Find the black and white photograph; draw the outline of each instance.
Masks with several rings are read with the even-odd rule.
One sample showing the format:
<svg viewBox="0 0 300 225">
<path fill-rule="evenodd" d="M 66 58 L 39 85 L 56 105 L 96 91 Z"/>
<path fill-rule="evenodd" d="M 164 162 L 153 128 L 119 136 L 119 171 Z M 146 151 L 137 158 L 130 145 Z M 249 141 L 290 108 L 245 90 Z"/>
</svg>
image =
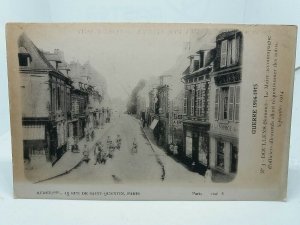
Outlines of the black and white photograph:
<svg viewBox="0 0 300 225">
<path fill-rule="evenodd" d="M 300 105 L 300 38 L 298 34 L 300 1 L 292 0 L 240 0 L 236 1 L 184 0 L 161 1 L 117 0 L 106 1 L 92 0 L 2 0 L 0 10 L 0 72 L 0 225 L 79 225 L 83 224 L 136 225 L 188 225 L 203 224 L 208 225 L 299 224 L 300 194 L 300 153 L 299 149 Z"/>
<path fill-rule="evenodd" d="M 65 37 L 69 34 L 54 37 L 38 33 L 23 32 L 18 39 L 19 76 L 21 80 L 22 108 L 23 150 L 25 174 L 31 182 L 65 183 L 74 183 L 81 182 L 92 183 L 173 182 L 179 180 L 183 182 L 230 182 L 238 172 L 238 134 L 239 122 L 241 71 L 242 66 L 243 34 L 238 30 L 216 30 L 200 29 L 183 34 L 189 38 L 183 41 L 178 38 L 174 40 L 160 38 L 157 33 L 145 30 L 138 33 L 122 33 L 122 30 L 112 30 L 103 34 L 99 31 L 79 30 L 76 36 Z"/>
<path fill-rule="evenodd" d="M 282 76 L 292 68 L 292 46 L 294 42 L 294 28 L 286 26 L 251 26 L 196 24 L 100 24 L 12 24 L 7 27 L 10 80 L 10 92 L 15 191 L 18 196 L 33 196 L 38 198 L 104 199 L 125 200 L 153 199 L 205 200 L 244 199 L 282 199 L 286 193 L 283 184 L 286 177 L 286 143 L 289 126 L 288 108 L 291 97 L 288 90 L 292 76 Z M 258 192 L 249 192 L 250 185 L 257 185 Z M 291 35 L 281 35 L 285 32 Z"/>
</svg>

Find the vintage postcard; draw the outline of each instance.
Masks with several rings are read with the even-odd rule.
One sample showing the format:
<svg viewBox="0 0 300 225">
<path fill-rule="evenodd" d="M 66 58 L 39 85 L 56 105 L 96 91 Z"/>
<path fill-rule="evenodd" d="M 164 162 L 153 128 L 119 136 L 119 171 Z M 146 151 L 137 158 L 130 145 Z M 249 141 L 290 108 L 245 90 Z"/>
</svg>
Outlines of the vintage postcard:
<svg viewBox="0 0 300 225">
<path fill-rule="evenodd" d="M 120 24 L 106 23 L 76 24 L 35 24 L 11 23 L 6 26 L 12 141 L 14 188 L 15 198 L 87 199 L 102 200 L 285 200 L 287 187 L 288 158 L 297 26 L 257 25 L 173 24 Z"/>
</svg>

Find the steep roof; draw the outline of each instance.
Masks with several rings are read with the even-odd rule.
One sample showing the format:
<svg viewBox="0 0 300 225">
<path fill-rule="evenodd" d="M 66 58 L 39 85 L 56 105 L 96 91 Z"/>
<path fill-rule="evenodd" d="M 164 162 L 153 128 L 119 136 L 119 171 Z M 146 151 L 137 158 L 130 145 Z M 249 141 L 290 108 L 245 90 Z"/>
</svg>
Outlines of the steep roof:
<svg viewBox="0 0 300 225">
<path fill-rule="evenodd" d="M 55 69 L 46 58 L 42 52 L 42 51 L 38 49 L 35 45 L 28 37 L 25 33 L 22 33 L 19 38 L 18 41 L 18 46 L 21 51 L 20 53 L 26 52 L 29 54 L 30 54 L 32 61 L 29 66 L 29 69 L 36 70 L 55 70 Z"/>
<path fill-rule="evenodd" d="M 237 35 L 239 32 L 241 35 L 241 31 L 237 30 L 229 30 L 231 31 L 226 31 L 222 32 L 216 37 L 216 41 L 220 41 L 226 39 L 231 36 Z"/>
</svg>

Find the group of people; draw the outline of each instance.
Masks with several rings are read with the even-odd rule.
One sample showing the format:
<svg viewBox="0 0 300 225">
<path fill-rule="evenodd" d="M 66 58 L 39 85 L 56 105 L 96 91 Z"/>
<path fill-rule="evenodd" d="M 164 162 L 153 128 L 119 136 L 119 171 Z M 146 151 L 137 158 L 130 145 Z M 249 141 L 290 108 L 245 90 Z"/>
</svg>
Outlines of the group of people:
<svg viewBox="0 0 300 225">
<path fill-rule="evenodd" d="M 92 142 L 94 140 L 95 134 L 93 129 L 92 131 L 88 132 L 87 130 L 86 133 L 86 140 L 87 142 L 91 140 Z"/>
<path fill-rule="evenodd" d="M 107 137 L 106 144 L 107 147 L 105 148 L 100 140 L 96 142 L 94 150 L 94 165 L 101 164 L 105 164 L 107 160 L 107 158 L 113 158 L 113 154 L 115 150 L 120 150 L 122 140 L 119 134 L 118 134 L 115 141 L 114 142 L 112 141 L 110 136 Z M 83 155 L 83 159 L 87 164 L 90 160 L 90 156 L 89 158 L 90 152 L 86 143 L 84 146 Z M 136 138 L 134 138 L 131 150 L 131 153 L 134 154 L 138 152 L 138 147 L 137 143 Z"/>
<path fill-rule="evenodd" d="M 121 142 L 121 138 L 118 134 L 116 139 L 115 144 L 114 144 L 109 135 L 107 138 L 106 145 L 107 143 L 107 149 L 105 150 L 103 146 L 101 141 L 98 141 L 96 144 L 94 151 L 94 156 L 95 160 L 94 164 L 105 164 L 107 159 L 108 158 L 112 158 L 114 150 L 116 149 L 120 150 Z"/>
</svg>

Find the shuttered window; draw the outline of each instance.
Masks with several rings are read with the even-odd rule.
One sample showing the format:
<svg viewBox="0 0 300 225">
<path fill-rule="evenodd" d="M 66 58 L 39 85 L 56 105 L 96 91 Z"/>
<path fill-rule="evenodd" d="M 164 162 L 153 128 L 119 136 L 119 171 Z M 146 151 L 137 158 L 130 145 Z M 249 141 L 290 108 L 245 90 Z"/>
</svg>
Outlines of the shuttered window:
<svg viewBox="0 0 300 225">
<path fill-rule="evenodd" d="M 224 67 L 234 65 L 238 63 L 240 54 L 239 50 L 240 48 L 240 37 L 238 37 L 231 39 L 222 41 L 221 44 L 221 52 L 220 67 Z"/>
<path fill-rule="evenodd" d="M 228 40 L 227 43 L 227 58 L 226 62 L 227 66 L 232 64 L 232 55 L 234 55 L 234 53 L 232 53 L 232 41 L 234 40 Z"/>
<path fill-rule="evenodd" d="M 229 41 L 225 40 L 221 42 L 221 56 L 220 65 L 221 67 L 225 67 L 227 64 L 227 49 L 228 45 L 227 47 L 228 42 Z"/>
<path fill-rule="evenodd" d="M 218 120 L 219 118 L 219 99 L 220 89 L 218 88 L 216 89 L 215 102 L 215 120 Z"/>
<path fill-rule="evenodd" d="M 195 116 L 194 115 L 195 106 L 194 108 L 195 99 L 195 90 L 192 90 L 191 99 L 191 116 Z"/>
<path fill-rule="evenodd" d="M 231 42 L 231 47 L 232 51 L 231 49 L 232 53 L 231 60 L 231 64 L 236 64 L 238 61 L 238 54 L 237 41 L 238 43 L 237 39 L 233 39 Z"/>
<path fill-rule="evenodd" d="M 197 116 L 200 116 L 201 114 L 201 108 L 202 107 L 201 104 L 202 106 L 201 102 L 202 104 L 201 99 L 201 94 L 200 96 L 201 92 L 201 89 L 198 89 L 197 92 Z"/>
<path fill-rule="evenodd" d="M 188 92 L 186 89 L 184 97 L 184 104 L 183 109 L 185 116 L 187 113 L 187 98 Z"/>
<path fill-rule="evenodd" d="M 239 116 L 240 100 L 240 86 L 236 86 L 235 89 L 235 121 L 239 121 Z"/>
<path fill-rule="evenodd" d="M 229 90 L 229 105 L 228 109 L 229 107 L 228 111 L 229 109 L 228 115 L 229 113 L 228 117 L 229 121 L 233 121 L 234 113 L 234 87 L 230 87 Z"/>
</svg>

